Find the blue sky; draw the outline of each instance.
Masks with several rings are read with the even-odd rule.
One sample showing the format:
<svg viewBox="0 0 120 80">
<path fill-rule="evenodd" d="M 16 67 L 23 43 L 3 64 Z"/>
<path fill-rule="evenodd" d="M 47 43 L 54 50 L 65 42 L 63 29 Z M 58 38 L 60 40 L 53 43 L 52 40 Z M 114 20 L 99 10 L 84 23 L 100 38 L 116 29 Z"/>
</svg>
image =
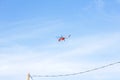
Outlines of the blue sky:
<svg viewBox="0 0 120 80">
<path fill-rule="evenodd" d="M 120 0 L 58 0 L 60 1 L 54 0 L 0 0 L 0 76 L 1 80 L 25 80 L 28 72 L 32 75 L 53 75 L 71 73 L 83 71 L 101 66 L 111 63 L 115 62 L 120 61 L 120 19 Z M 52 78 L 39 78 L 33 77 L 34 80 L 64 80 L 76 80 L 80 79 L 89 80 L 119 80 L 120 78 L 119 76 L 120 72 L 119 67 L 120 69 L 120 64 L 118 64 L 113 66 L 100 70 L 80 75 L 66 77 Z M 71 37 L 64 42 L 58 42 L 56 38 L 62 35 L 67 36 L 68 35 L 71 34 Z"/>
</svg>

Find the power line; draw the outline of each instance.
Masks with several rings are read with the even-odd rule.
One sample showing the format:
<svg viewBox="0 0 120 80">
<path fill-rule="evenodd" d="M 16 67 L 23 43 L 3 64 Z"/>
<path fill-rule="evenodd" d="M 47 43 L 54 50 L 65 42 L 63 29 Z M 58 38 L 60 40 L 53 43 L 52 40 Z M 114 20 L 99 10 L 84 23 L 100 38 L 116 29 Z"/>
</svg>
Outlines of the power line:
<svg viewBox="0 0 120 80">
<path fill-rule="evenodd" d="M 55 75 L 35 75 L 31 76 L 31 78 L 34 77 L 61 77 L 64 76 L 62 77 L 66 76 L 70 76 L 77 75 L 90 72 L 94 71 L 105 68 L 111 66 L 116 65 L 114 64 L 119 64 L 120 62 L 117 62 L 109 64 L 103 66 L 91 69 L 85 71 L 79 72 L 68 74 Z"/>
</svg>

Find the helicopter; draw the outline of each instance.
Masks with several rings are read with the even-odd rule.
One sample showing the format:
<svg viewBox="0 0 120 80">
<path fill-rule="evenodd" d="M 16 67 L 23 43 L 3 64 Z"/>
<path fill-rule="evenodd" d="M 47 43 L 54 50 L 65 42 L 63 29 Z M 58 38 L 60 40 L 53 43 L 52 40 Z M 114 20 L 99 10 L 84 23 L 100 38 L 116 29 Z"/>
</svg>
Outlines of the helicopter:
<svg viewBox="0 0 120 80">
<path fill-rule="evenodd" d="M 58 42 L 64 41 L 69 38 L 70 38 L 71 35 L 67 35 L 69 36 L 62 36 L 58 38 Z"/>
</svg>

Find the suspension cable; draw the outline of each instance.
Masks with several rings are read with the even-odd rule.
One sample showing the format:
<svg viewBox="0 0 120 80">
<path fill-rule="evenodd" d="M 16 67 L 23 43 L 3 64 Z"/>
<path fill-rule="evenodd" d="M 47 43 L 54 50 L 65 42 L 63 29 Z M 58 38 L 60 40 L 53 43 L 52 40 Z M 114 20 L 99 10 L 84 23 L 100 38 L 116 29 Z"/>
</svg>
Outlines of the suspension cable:
<svg viewBox="0 0 120 80">
<path fill-rule="evenodd" d="M 57 77 L 68 76 L 77 75 L 90 72 L 94 71 L 105 68 L 111 66 L 116 65 L 114 64 L 119 64 L 120 62 L 117 62 L 109 64 L 103 66 L 91 69 L 84 71 L 73 73 L 69 74 L 71 73 L 67 74 L 63 74 L 57 75 L 32 75 L 32 77 L 30 78 L 35 77 Z"/>
</svg>

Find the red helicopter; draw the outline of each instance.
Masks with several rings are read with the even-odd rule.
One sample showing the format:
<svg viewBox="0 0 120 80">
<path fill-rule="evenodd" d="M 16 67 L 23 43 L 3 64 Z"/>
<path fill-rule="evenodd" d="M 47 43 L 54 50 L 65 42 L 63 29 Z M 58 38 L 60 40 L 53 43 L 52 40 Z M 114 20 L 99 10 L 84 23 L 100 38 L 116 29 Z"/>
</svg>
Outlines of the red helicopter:
<svg viewBox="0 0 120 80">
<path fill-rule="evenodd" d="M 58 38 L 59 43 L 60 41 L 64 41 L 69 38 L 70 38 L 71 35 L 67 35 L 69 36 L 62 36 Z"/>
</svg>

